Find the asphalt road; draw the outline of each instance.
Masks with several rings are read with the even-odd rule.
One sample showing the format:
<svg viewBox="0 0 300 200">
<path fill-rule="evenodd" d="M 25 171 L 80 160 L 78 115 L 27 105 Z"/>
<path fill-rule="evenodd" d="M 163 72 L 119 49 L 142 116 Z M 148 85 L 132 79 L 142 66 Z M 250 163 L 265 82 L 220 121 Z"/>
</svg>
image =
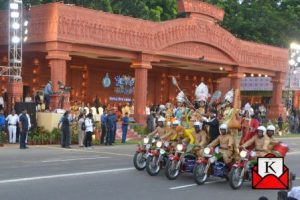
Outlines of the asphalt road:
<svg viewBox="0 0 300 200">
<path fill-rule="evenodd" d="M 172 200 L 183 199 L 193 199 L 210 200 L 214 199 L 223 200 L 233 200 L 237 199 L 246 200 L 255 200 L 262 196 L 266 196 L 270 199 L 276 199 L 276 195 L 277 191 L 257 190 L 252 190 L 250 183 L 246 183 L 240 190 L 235 191 L 230 188 L 227 182 L 221 181 L 218 179 L 210 179 L 208 184 L 201 186 L 195 185 L 191 174 L 181 174 L 177 180 L 169 182 L 162 171 L 157 177 L 151 177 L 144 171 L 139 171 L 135 170 L 132 163 L 132 159 L 135 149 L 135 145 L 121 145 L 110 147 L 98 146 L 91 150 L 85 149 L 80 149 L 75 146 L 71 149 L 62 149 L 57 146 L 32 146 L 27 150 L 23 150 L 17 149 L 17 146 L 8 146 L 4 148 L 0 148 L 0 200 L 75 200 L 90 199 L 113 200 L 130 200 L 143 199 L 147 200 L 160 199 Z M 292 148 L 286 159 L 286 165 L 300 177 L 300 138 L 293 138 L 284 140 Z M 299 177 L 294 185 L 300 185 Z"/>
</svg>

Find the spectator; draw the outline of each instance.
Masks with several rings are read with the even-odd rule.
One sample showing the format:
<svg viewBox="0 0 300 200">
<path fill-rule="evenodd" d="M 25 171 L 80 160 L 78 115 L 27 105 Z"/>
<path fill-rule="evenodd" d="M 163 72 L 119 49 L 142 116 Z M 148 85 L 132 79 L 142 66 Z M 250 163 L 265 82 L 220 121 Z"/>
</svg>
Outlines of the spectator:
<svg viewBox="0 0 300 200">
<path fill-rule="evenodd" d="M 299 118 L 298 115 L 295 115 L 294 119 L 295 119 L 294 127 L 294 131 L 292 132 L 297 133 L 298 133 L 299 122 Z"/>
<path fill-rule="evenodd" d="M 107 118 L 107 132 L 106 141 L 105 145 L 112 145 L 114 133 L 115 119 L 114 115 L 113 114 L 113 110 L 110 109 L 108 112 L 109 112 Z"/>
<path fill-rule="evenodd" d="M 0 135 L 3 134 L 3 133 L 5 129 L 5 117 L 3 111 L 3 109 L 0 109 Z"/>
<path fill-rule="evenodd" d="M 0 97 L 0 110 L 3 109 L 4 109 L 4 99 L 1 95 Z"/>
<path fill-rule="evenodd" d="M 52 91 L 52 83 L 50 80 L 46 86 L 45 85 L 44 92 L 44 96 L 45 108 L 48 113 L 49 110 L 50 100 L 50 96 L 53 92 Z"/>
<path fill-rule="evenodd" d="M 289 193 L 288 191 L 288 197 L 291 198 L 298 199 L 299 200 L 300 198 L 300 186 L 295 186 L 297 187 L 293 187 Z"/>
<path fill-rule="evenodd" d="M 292 134 L 294 130 L 295 118 L 294 120 L 294 115 L 292 112 L 289 117 L 289 121 L 288 119 L 289 125 L 289 130 Z"/>
<path fill-rule="evenodd" d="M 126 143 L 126 140 L 128 128 L 129 120 L 128 113 L 125 113 L 125 115 L 122 119 L 122 143 Z"/>
<path fill-rule="evenodd" d="M 117 120 L 118 122 L 117 118 L 116 109 L 114 109 L 113 116 L 114 124 L 113 135 L 112 139 L 112 143 L 115 143 L 116 134 L 117 130 Z"/>
<path fill-rule="evenodd" d="M 279 131 L 282 131 L 283 129 L 283 121 L 282 114 L 280 114 L 278 118 L 278 123 Z"/>
<path fill-rule="evenodd" d="M 19 119 L 20 136 L 20 149 L 24 149 L 29 148 L 26 145 L 25 141 L 28 133 L 29 127 L 29 122 L 27 114 L 27 110 L 25 109 L 23 109 L 22 113 Z"/>
<path fill-rule="evenodd" d="M 34 98 L 36 105 L 36 106 L 40 104 L 41 104 L 41 100 L 39 92 L 37 90 L 35 97 Z"/>
<path fill-rule="evenodd" d="M 85 117 L 83 113 L 80 113 L 78 117 L 77 126 L 78 139 L 79 147 L 83 147 L 84 146 L 83 143 L 85 136 L 85 130 L 82 130 L 82 127 L 85 120 Z"/>
<path fill-rule="evenodd" d="M 96 109 L 97 114 L 99 114 L 99 110 L 98 109 L 100 106 L 100 102 L 98 96 L 99 95 L 96 95 L 94 103 L 94 105 Z"/>
<path fill-rule="evenodd" d="M 69 140 L 70 136 L 70 129 L 69 125 L 70 127 L 69 115 L 69 111 L 66 111 L 63 116 L 60 120 L 58 127 L 60 128 L 62 133 L 61 136 L 61 144 L 62 148 L 70 148 L 69 144 L 70 138 Z"/>
<path fill-rule="evenodd" d="M 103 144 L 106 136 L 107 136 L 107 114 L 105 113 L 107 113 L 105 110 L 101 116 L 101 135 L 100 144 Z"/>
<path fill-rule="evenodd" d="M 93 124 L 93 119 L 92 121 L 93 116 L 90 112 L 87 116 L 87 117 L 84 122 L 85 124 L 86 129 L 85 132 L 85 147 L 87 148 L 91 148 L 92 144 L 92 136 L 94 127 Z"/>
<path fill-rule="evenodd" d="M 147 125 L 147 134 L 148 134 L 154 131 L 154 124 L 155 116 L 155 112 L 151 111 L 150 113 L 151 114 L 147 116 L 147 123 L 146 121 Z"/>
<path fill-rule="evenodd" d="M 19 118 L 17 114 L 16 116 L 15 109 L 14 111 L 13 109 L 11 114 L 7 116 L 6 120 L 8 123 L 9 140 L 9 143 L 14 143 L 14 144 L 16 143 L 16 139 L 17 125 L 19 121 Z"/>
</svg>

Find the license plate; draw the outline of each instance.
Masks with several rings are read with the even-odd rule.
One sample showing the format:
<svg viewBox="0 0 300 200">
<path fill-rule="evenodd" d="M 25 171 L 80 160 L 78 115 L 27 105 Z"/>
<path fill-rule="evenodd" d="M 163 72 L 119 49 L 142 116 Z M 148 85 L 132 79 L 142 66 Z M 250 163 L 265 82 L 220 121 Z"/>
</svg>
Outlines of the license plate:
<svg viewBox="0 0 300 200">
<path fill-rule="evenodd" d="M 165 150 L 164 149 L 160 149 L 160 154 L 164 154 L 165 152 Z"/>
<path fill-rule="evenodd" d="M 149 144 L 147 144 L 146 147 L 146 149 L 150 149 L 151 145 Z"/>
</svg>

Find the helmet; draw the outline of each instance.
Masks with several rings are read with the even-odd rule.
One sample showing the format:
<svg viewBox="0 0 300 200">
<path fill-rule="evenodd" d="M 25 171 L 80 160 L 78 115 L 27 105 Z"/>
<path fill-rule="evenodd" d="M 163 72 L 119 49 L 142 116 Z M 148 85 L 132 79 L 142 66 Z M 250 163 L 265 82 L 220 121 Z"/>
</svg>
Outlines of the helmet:
<svg viewBox="0 0 300 200">
<path fill-rule="evenodd" d="M 259 131 L 262 131 L 263 133 L 263 135 L 265 135 L 267 130 L 264 126 L 260 126 L 256 129 Z"/>
<path fill-rule="evenodd" d="M 179 125 L 180 123 L 180 121 L 176 120 L 175 121 L 174 120 L 172 124 L 175 125 Z"/>
<path fill-rule="evenodd" d="M 169 127 L 171 126 L 171 122 L 169 120 L 167 123 L 168 128 Z"/>
<path fill-rule="evenodd" d="M 271 125 L 267 126 L 267 131 L 274 131 L 275 133 L 275 129 L 276 130 L 274 125 Z"/>
<path fill-rule="evenodd" d="M 194 121 L 194 126 L 199 126 L 200 129 L 202 129 L 202 127 L 203 123 L 198 121 L 196 121 L 195 123 Z"/>
<path fill-rule="evenodd" d="M 219 128 L 219 130 L 223 129 L 221 130 L 226 130 L 227 133 L 228 129 L 228 125 L 226 124 L 221 124 Z"/>
<path fill-rule="evenodd" d="M 163 117 L 159 117 L 158 120 L 158 122 L 164 122 L 165 120 L 165 118 Z"/>
</svg>

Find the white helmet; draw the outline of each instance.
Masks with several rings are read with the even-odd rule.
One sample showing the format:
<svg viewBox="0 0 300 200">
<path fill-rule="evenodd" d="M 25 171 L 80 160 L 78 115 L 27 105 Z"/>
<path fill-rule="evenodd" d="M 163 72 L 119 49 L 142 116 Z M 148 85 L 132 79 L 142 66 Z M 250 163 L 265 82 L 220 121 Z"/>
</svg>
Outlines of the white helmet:
<svg viewBox="0 0 300 200">
<path fill-rule="evenodd" d="M 203 123 L 198 121 L 196 121 L 195 123 L 194 121 L 194 126 L 199 126 L 200 128 L 201 129 L 202 129 Z"/>
<path fill-rule="evenodd" d="M 167 123 L 168 128 L 169 127 L 171 126 L 171 122 L 169 120 Z"/>
<path fill-rule="evenodd" d="M 164 122 L 165 120 L 165 118 L 163 117 L 159 117 L 158 120 L 158 122 Z"/>
<path fill-rule="evenodd" d="M 262 131 L 263 133 L 263 135 L 265 135 L 267 130 L 264 126 L 260 126 L 256 129 L 259 131 Z"/>
<path fill-rule="evenodd" d="M 180 121 L 176 120 L 175 121 L 174 120 L 172 124 L 175 125 L 179 125 L 180 123 Z"/>
<path fill-rule="evenodd" d="M 227 133 L 228 129 L 228 125 L 226 124 L 221 124 L 219 128 L 220 129 L 218 130 L 225 129 Z"/>
<path fill-rule="evenodd" d="M 276 129 L 274 125 L 271 125 L 267 126 L 266 132 L 267 131 L 273 131 L 273 135 L 274 134 Z"/>
</svg>

